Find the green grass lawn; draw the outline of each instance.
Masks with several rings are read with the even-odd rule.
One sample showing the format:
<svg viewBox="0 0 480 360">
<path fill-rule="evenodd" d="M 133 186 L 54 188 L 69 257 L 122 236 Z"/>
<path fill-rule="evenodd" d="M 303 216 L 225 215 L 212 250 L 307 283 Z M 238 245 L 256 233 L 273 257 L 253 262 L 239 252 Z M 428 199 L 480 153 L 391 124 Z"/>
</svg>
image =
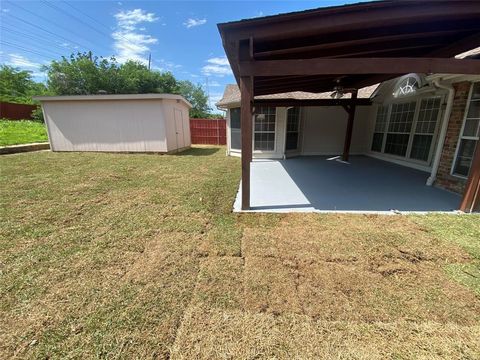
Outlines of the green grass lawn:
<svg viewBox="0 0 480 360">
<path fill-rule="evenodd" d="M 240 177 L 240 160 L 226 156 L 224 147 L 197 147 L 177 155 L 118 154 L 37 152 L 0 157 L 0 358 L 144 358 L 179 359 L 252 358 L 401 359 L 475 359 L 480 357 L 479 216 L 396 216 L 304 214 L 234 214 L 230 212 Z"/>
<path fill-rule="evenodd" d="M 48 138 L 46 128 L 42 122 L 28 120 L 14 121 L 0 119 L 0 146 L 4 146 L 22 144 L 41 142 L 47 142 Z"/>
</svg>

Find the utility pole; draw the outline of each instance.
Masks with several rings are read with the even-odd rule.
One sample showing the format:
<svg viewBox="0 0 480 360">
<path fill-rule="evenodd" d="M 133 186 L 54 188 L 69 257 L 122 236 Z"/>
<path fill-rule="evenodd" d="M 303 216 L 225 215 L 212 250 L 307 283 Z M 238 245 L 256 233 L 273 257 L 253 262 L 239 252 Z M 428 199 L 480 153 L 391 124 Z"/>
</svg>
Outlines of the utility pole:
<svg viewBox="0 0 480 360">
<path fill-rule="evenodd" d="M 148 64 L 148 69 L 150 72 L 151 66 L 151 53 L 149 53 Z"/>
</svg>

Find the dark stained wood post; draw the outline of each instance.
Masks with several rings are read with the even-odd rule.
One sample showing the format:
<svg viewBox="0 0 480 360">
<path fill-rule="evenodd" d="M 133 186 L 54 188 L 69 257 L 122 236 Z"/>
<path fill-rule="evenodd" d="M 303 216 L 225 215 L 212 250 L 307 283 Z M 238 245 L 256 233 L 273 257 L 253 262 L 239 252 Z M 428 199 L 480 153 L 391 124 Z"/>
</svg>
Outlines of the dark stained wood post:
<svg viewBox="0 0 480 360">
<path fill-rule="evenodd" d="M 346 132 L 345 137 L 344 145 L 343 158 L 342 156 L 343 161 L 348 161 L 351 143 L 355 114 L 356 106 L 355 101 L 357 98 L 357 90 L 353 90 L 351 96 L 352 101 L 348 108 L 348 120 Z"/>
<path fill-rule="evenodd" d="M 241 206 L 242 210 L 246 210 L 250 209 L 250 165 L 252 158 L 252 99 L 253 101 L 252 92 L 252 79 L 249 77 L 240 77 L 241 105 L 241 142 L 242 152 L 241 156 L 242 166 L 242 201 Z"/>
<path fill-rule="evenodd" d="M 475 153 L 472 161 L 472 165 L 469 176 L 464 193 L 460 206 L 460 210 L 466 212 L 471 212 L 476 210 L 480 210 L 480 140 L 477 144 Z"/>
</svg>

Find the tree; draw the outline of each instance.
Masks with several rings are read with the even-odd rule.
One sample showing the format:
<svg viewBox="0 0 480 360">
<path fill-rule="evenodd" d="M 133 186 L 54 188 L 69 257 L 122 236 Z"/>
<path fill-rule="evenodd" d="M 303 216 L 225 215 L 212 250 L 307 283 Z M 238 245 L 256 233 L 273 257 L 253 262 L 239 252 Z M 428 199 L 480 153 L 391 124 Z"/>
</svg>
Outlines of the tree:
<svg viewBox="0 0 480 360">
<path fill-rule="evenodd" d="M 31 73 L 32 72 L 6 65 L 0 65 L 0 96 L 2 101 L 32 104 L 32 96 L 38 95 L 42 95 L 46 93 L 46 88 L 44 84 L 35 82 L 32 78 Z"/>
<path fill-rule="evenodd" d="M 115 58 L 100 58 L 93 56 L 91 52 L 72 54 L 68 59 L 64 57 L 59 61 L 52 61 L 48 68 L 48 87 L 53 93 L 60 95 L 97 94 L 100 90 L 112 94 L 162 93 L 182 94 L 193 106 L 191 117 L 208 117 L 210 109 L 208 105 L 208 97 L 200 85 L 196 85 L 188 81 L 177 81 L 172 73 L 149 70 L 144 64 L 134 61 L 128 61 L 122 64 L 118 64 Z"/>
<path fill-rule="evenodd" d="M 114 58 L 102 58 L 94 57 L 91 52 L 72 54 L 68 60 L 65 56 L 59 61 L 52 61 L 50 65 L 46 67 L 48 74 L 48 88 L 57 95 L 78 95 L 95 94 L 102 90 L 111 93 L 115 93 L 119 86 L 118 67 Z"/>
<path fill-rule="evenodd" d="M 178 90 L 177 82 L 174 76 L 169 72 L 150 71 L 146 66 L 138 62 L 132 61 L 128 61 L 119 67 L 119 75 L 123 80 L 123 84 L 124 88 L 118 90 L 122 93 L 176 93 Z"/>
<path fill-rule="evenodd" d="M 190 112 L 190 116 L 193 118 L 204 118 L 209 117 L 211 108 L 208 105 L 208 97 L 202 87 L 198 84 L 194 84 L 188 80 L 184 80 L 179 82 L 179 93 L 187 99 L 191 103 L 193 107 Z"/>
</svg>

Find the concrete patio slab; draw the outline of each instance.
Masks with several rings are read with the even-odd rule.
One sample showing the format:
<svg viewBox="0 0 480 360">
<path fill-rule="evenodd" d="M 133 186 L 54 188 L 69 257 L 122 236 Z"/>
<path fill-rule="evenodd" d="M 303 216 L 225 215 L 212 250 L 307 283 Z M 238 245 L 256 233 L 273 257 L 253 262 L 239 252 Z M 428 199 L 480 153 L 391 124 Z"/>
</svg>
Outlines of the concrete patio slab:
<svg viewBox="0 0 480 360">
<path fill-rule="evenodd" d="M 253 160 L 251 170 L 251 211 L 276 212 L 352 212 L 375 213 L 418 212 L 451 212 L 457 209 L 461 199 L 459 195 L 440 189 L 425 185 L 429 173 L 402 166 L 365 156 L 352 156 L 349 164 L 318 156 L 310 156 L 279 160 Z M 240 211 L 241 190 L 239 189 L 234 205 L 234 211 Z"/>
</svg>

